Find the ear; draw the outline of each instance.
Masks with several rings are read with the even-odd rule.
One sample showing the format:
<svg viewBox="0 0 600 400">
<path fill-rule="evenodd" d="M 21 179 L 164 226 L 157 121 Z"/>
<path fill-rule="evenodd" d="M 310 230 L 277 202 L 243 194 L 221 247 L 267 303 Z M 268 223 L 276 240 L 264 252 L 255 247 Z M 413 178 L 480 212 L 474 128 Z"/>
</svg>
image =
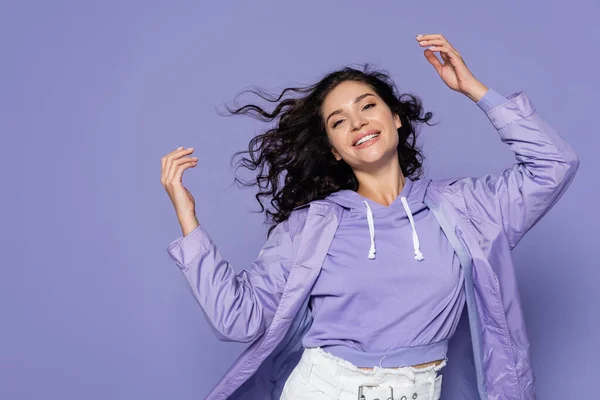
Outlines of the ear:
<svg viewBox="0 0 600 400">
<path fill-rule="evenodd" d="M 332 146 L 331 151 L 334 157 L 337 161 L 340 161 L 342 158 L 336 150 L 335 150 Z"/>
<path fill-rule="evenodd" d="M 397 129 L 399 129 L 402 125 L 401 119 L 400 118 L 398 114 L 394 114 L 394 120 L 396 128 Z"/>
</svg>

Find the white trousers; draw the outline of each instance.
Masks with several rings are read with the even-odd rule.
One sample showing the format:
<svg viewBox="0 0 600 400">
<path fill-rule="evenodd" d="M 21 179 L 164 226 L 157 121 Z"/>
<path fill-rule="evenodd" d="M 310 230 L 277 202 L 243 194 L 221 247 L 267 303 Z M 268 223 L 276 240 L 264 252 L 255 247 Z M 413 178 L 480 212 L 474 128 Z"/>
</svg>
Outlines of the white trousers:
<svg viewBox="0 0 600 400">
<path fill-rule="evenodd" d="M 347 361 L 332 355 L 319 348 L 309 348 L 304 350 L 301 359 L 285 383 L 280 400 L 358 400 L 436 400 L 440 398 L 442 378 L 438 373 L 446 364 L 446 359 L 439 365 L 434 365 L 423 368 L 406 367 L 398 368 L 384 368 L 376 367 L 371 370 L 362 370 Z"/>
</svg>

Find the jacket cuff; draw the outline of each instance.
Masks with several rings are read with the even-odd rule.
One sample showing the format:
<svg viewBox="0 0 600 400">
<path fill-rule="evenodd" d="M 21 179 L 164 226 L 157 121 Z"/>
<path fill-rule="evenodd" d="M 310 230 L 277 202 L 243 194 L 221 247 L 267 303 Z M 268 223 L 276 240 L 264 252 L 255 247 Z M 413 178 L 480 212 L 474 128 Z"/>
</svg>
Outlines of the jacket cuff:
<svg viewBox="0 0 600 400">
<path fill-rule="evenodd" d="M 527 96 L 524 92 L 517 92 L 508 97 L 508 98 L 504 103 L 489 110 L 486 114 L 495 128 L 499 131 L 515 122 L 528 118 L 537 111 Z"/>
<path fill-rule="evenodd" d="M 213 246 L 213 242 L 208 233 L 200 224 L 186 236 L 182 236 L 171 242 L 167 249 L 168 254 L 180 269 L 185 269 L 188 265 L 211 247 Z"/>
</svg>

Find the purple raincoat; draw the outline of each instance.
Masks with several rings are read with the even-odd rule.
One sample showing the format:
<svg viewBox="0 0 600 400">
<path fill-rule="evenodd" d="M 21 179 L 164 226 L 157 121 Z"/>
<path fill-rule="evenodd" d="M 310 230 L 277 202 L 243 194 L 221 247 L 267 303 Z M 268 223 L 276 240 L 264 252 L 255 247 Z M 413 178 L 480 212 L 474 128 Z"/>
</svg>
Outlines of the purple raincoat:
<svg viewBox="0 0 600 400">
<path fill-rule="evenodd" d="M 511 250 L 528 230 L 558 201 L 574 177 L 579 161 L 570 147 L 539 115 L 523 92 L 510 96 L 508 101 L 488 111 L 487 115 L 503 141 L 514 152 L 517 162 L 500 175 L 429 182 L 425 202 L 436 217 L 458 256 L 465 273 L 466 306 L 456 332 L 450 340 L 448 354 L 449 361 L 443 372 L 442 400 L 502 400 L 535 399 L 535 380 L 529 356 L 529 347 L 511 255 Z M 334 236 L 341 216 L 341 207 L 326 200 L 318 200 L 298 209 L 274 229 L 252 267 L 237 274 L 221 255 L 205 230 L 200 226 L 188 235 L 173 242 L 168 249 L 169 254 L 182 271 L 213 330 L 221 340 L 251 343 L 208 395 L 207 399 L 279 399 L 284 383 L 299 360 L 302 350 L 301 340 L 313 321 L 307 301 Z"/>
</svg>

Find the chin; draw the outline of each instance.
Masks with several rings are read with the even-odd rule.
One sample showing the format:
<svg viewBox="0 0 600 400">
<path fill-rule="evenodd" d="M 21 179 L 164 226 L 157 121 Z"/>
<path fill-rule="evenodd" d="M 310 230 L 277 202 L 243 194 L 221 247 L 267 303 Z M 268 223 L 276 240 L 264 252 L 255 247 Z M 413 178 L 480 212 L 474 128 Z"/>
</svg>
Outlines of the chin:
<svg viewBox="0 0 600 400">
<path fill-rule="evenodd" d="M 370 170 L 384 165 L 388 162 L 389 158 L 382 155 L 378 155 L 380 156 L 366 157 L 362 158 L 356 162 L 354 166 L 352 166 L 353 169 L 366 170 Z"/>
<path fill-rule="evenodd" d="M 388 158 L 392 155 L 398 150 L 394 149 L 385 149 L 380 146 L 373 146 L 370 148 L 364 149 L 359 152 L 357 157 L 360 161 L 365 163 L 378 162 Z"/>
</svg>

